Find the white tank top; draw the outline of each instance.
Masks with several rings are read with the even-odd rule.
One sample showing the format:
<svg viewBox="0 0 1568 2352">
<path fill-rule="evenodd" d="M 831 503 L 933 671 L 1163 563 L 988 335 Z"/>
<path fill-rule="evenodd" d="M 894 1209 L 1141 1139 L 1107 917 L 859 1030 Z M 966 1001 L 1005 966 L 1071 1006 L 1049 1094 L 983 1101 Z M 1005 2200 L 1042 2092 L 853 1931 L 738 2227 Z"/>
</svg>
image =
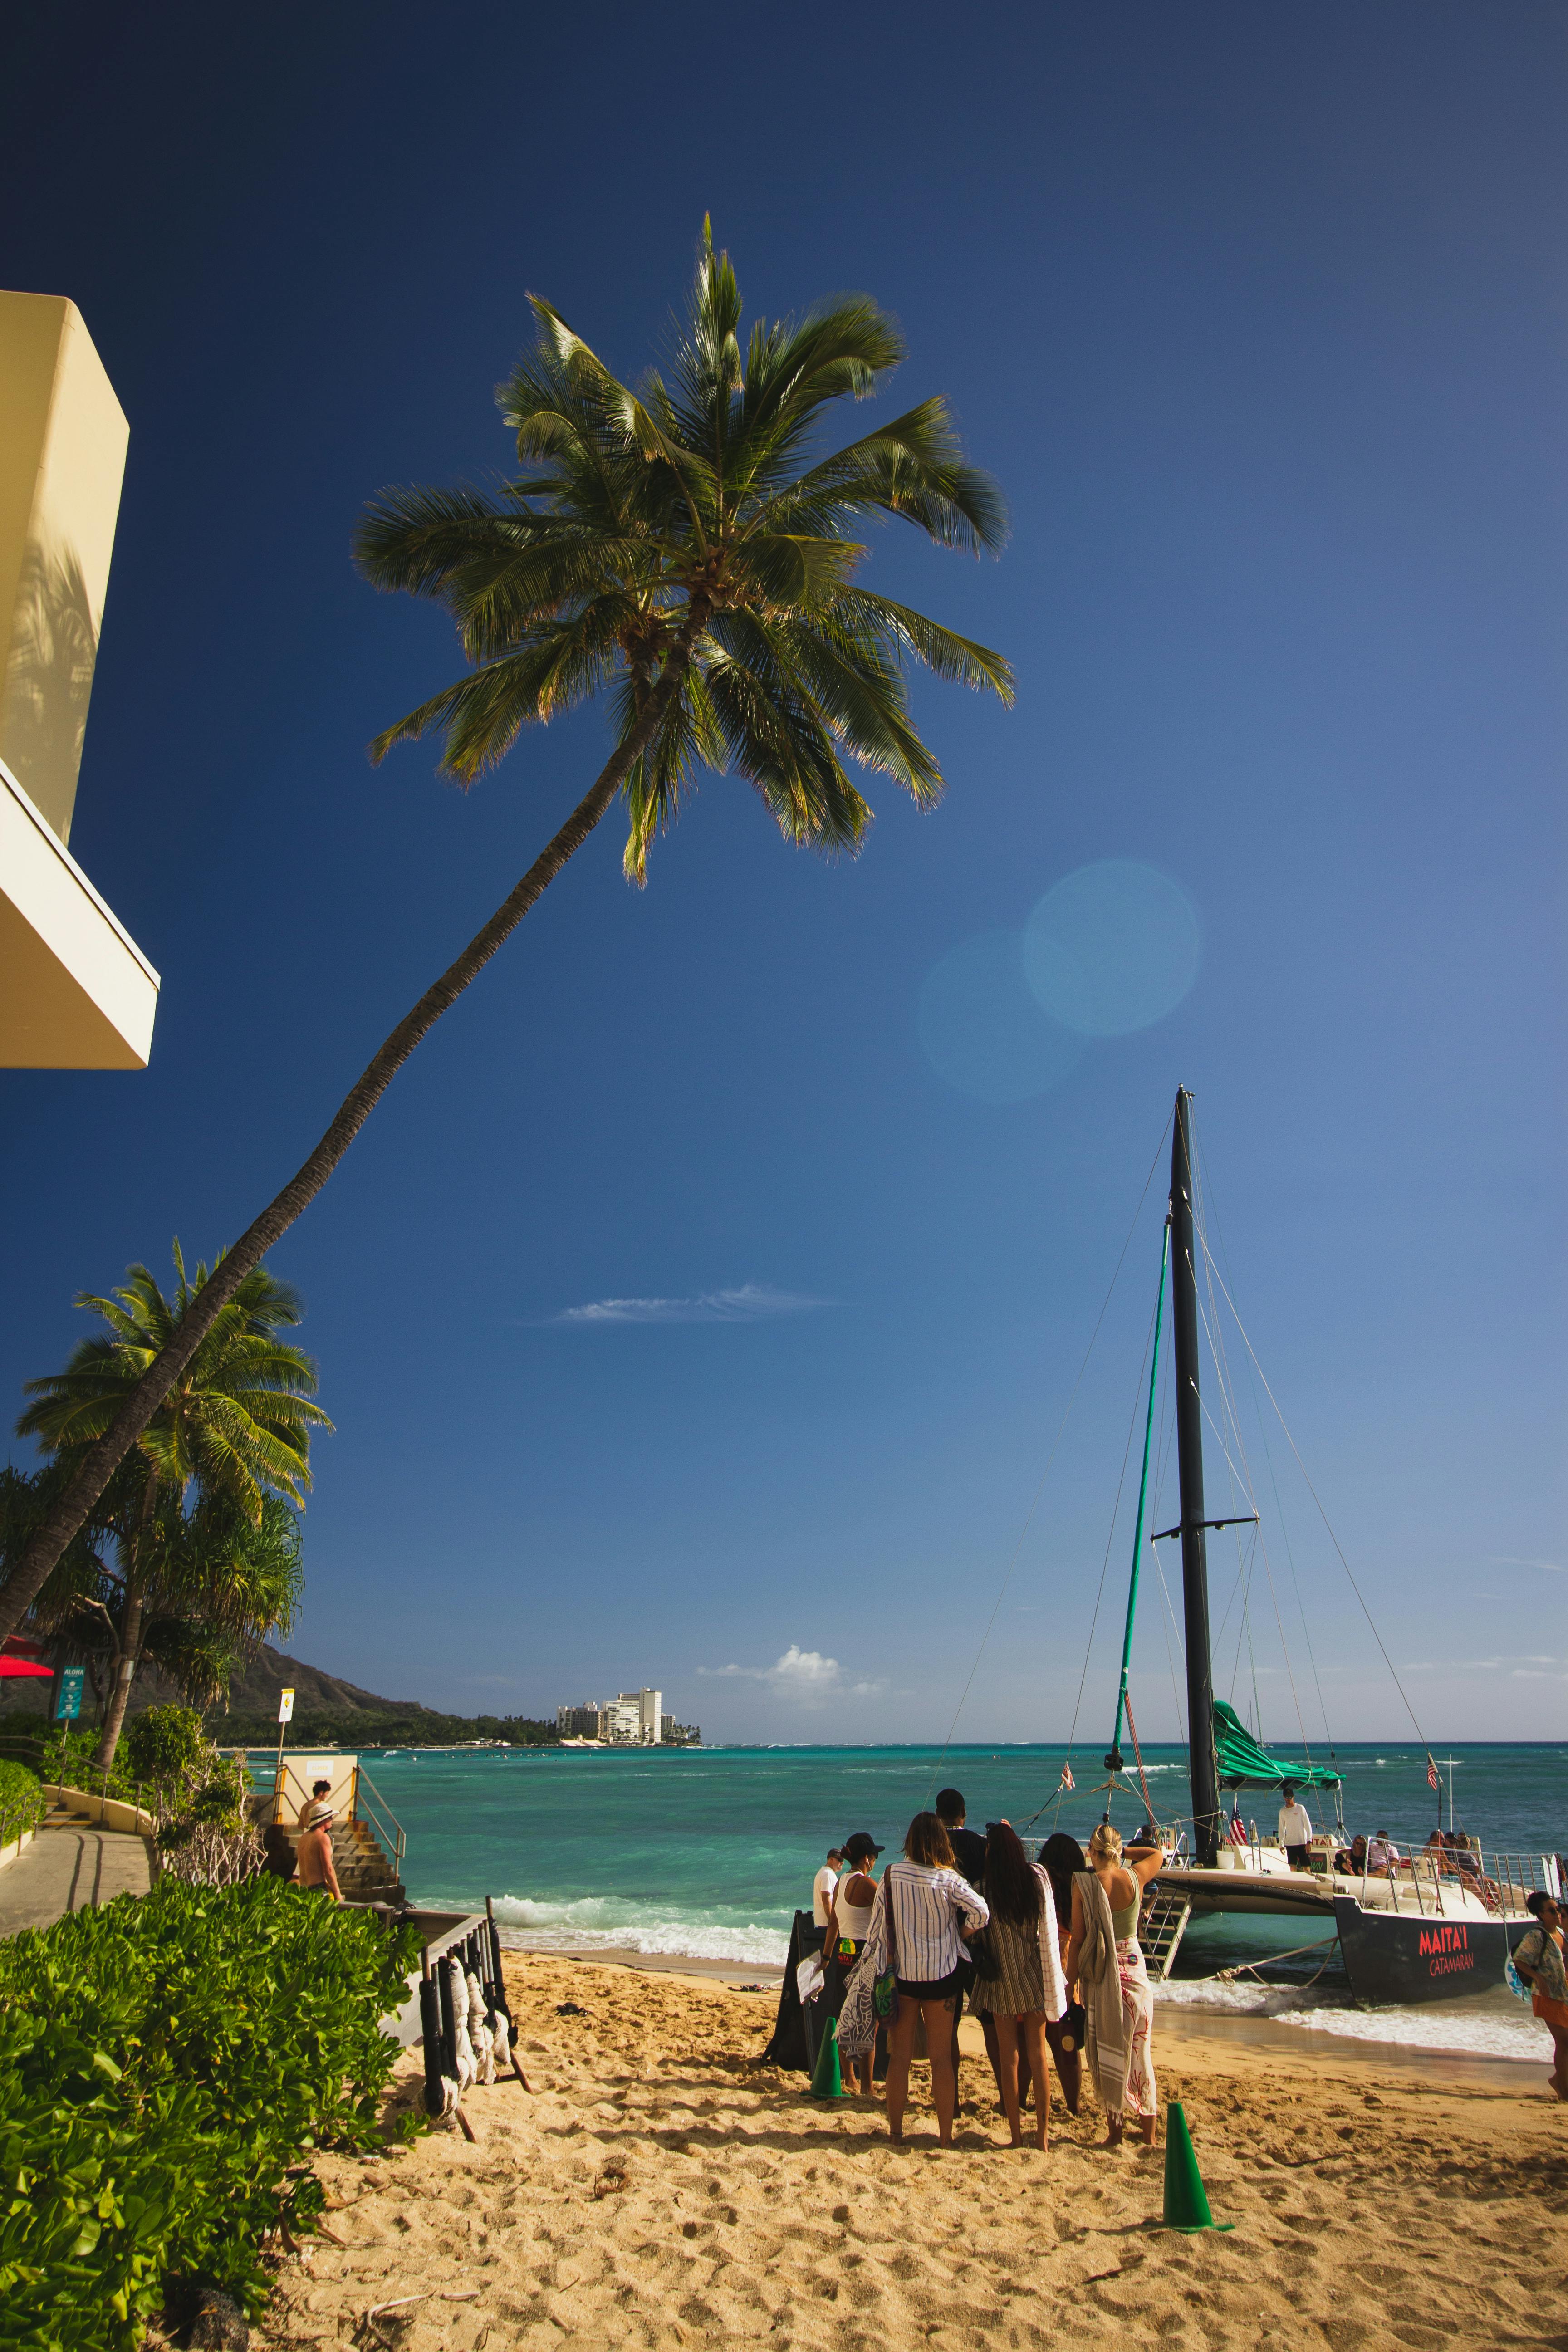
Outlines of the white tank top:
<svg viewBox="0 0 1568 2352">
<path fill-rule="evenodd" d="M 836 1916 L 839 1937 L 862 1943 L 868 1935 L 875 1898 L 862 1906 L 849 1903 L 844 1891 L 850 1880 L 847 1878 L 840 1881 L 837 1895 Z"/>
</svg>

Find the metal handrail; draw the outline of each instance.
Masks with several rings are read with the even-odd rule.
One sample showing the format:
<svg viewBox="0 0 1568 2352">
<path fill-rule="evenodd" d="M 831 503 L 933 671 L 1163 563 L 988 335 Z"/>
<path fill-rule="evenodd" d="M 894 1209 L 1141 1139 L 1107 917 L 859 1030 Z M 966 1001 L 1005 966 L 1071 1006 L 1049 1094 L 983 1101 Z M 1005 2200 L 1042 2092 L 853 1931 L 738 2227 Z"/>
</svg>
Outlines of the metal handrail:
<svg viewBox="0 0 1568 2352">
<path fill-rule="evenodd" d="M 362 1764 L 356 1767 L 353 1818 L 357 1818 L 363 1792 L 369 1792 L 364 1808 L 372 1827 L 384 1844 L 390 1845 L 396 1876 L 400 1879 L 406 1845 L 405 1833 Z"/>
</svg>

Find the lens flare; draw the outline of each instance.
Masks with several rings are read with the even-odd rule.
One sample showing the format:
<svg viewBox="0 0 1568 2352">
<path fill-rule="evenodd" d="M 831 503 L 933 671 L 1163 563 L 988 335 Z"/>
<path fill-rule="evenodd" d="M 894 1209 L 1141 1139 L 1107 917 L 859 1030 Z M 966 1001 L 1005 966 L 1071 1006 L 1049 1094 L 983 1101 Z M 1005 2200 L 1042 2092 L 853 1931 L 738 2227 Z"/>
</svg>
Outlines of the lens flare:
<svg viewBox="0 0 1568 2352">
<path fill-rule="evenodd" d="M 1023 955 L 1027 982 L 1037 1001 L 1053 1020 L 1080 1035 L 1106 1037 L 1131 1034 L 1167 1017 L 1191 989 L 1201 961 L 1201 936 L 1196 912 L 1176 881 L 1150 865 L 1117 860 L 1085 866 L 1055 885 L 1037 904 L 1024 932 Z"/>
<path fill-rule="evenodd" d="M 918 1032 L 921 1051 L 933 1071 L 948 1084 L 978 1100 L 995 1105 L 1017 1103 L 1047 1091 L 1068 1075 L 1081 1055 L 1082 1044 L 1043 1013 L 1026 981 L 1022 937 L 1018 932 L 996 930 L 980 934 L 958 944 L 928 973 L 919 998 Z"/>
</svg>

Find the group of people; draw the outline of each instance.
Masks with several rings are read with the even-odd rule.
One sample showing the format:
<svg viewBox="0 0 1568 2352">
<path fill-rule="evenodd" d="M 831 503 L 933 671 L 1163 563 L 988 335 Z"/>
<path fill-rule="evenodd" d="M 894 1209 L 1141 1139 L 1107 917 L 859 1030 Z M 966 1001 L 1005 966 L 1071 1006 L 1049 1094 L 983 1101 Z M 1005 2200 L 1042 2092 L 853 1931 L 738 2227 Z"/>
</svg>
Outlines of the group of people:
<svg viewBox="0 0 1568 2352">
<path fill-rule="evenodd" d="M 958 2086 L 958 2022 L 966 2004 L 980 2022 L 1013 2145 L 1023 2145 L 1023 2114 L 1032 2088 L 1037 2147 L 1048 2146 L 1048 2048 L 1070 2113 L 1078 2113 L 1081 2053 L 1086 2054 L 1107 2119 L 1107 2147 L 1120 2144 L 1129 2114 L 1153 2145 L 1158 2098 L 1152 2053 L 1152 1993 L 1137 1932 L 1143 1891 L 1165 1861 L 1156 1834 L 1128 1848 L 1108 1822 L 1094 1831 L 1087 1853 L 1066 1832 L 1047 1837 L 1035 1860 L 1007 1821 L 987 1822 L 984 1835 L 968 1828 L 963 1793 L 949 1788 L 910 1822 L 900 1853 L 877 1880 L 879 1846 L 864 1832 L 831 1851 L 814 1887 L 814 1915 L 824 1930 L 824 1980 L 818 1997 L 837 2023 L 838 2048 L 853 2087 L 869 2094 L 879 2033 L 886 2030 L 888 2122 L 891 2140 L 901 2142 L 910 2063 L 923 2037 L 942 2145 L 952 2145 Z"/>
</svg>

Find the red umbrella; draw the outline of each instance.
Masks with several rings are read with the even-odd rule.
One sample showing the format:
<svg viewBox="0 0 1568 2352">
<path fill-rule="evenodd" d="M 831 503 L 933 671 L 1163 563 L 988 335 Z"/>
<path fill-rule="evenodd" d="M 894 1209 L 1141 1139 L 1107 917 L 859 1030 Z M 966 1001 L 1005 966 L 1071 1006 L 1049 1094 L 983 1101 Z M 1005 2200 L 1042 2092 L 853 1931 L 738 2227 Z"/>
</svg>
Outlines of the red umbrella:
<svg viewBox="0 0 1568 2352">
<path fill-rule="evenodd" d="M 54 1669 L 38 1656 L 44 1646 L 43 1643 L 35 1637 L 13 1636 L 0 1649 L 0 1678 L 16 1677 L 38 1677 L 52 1678 Z"/>
</svg>

